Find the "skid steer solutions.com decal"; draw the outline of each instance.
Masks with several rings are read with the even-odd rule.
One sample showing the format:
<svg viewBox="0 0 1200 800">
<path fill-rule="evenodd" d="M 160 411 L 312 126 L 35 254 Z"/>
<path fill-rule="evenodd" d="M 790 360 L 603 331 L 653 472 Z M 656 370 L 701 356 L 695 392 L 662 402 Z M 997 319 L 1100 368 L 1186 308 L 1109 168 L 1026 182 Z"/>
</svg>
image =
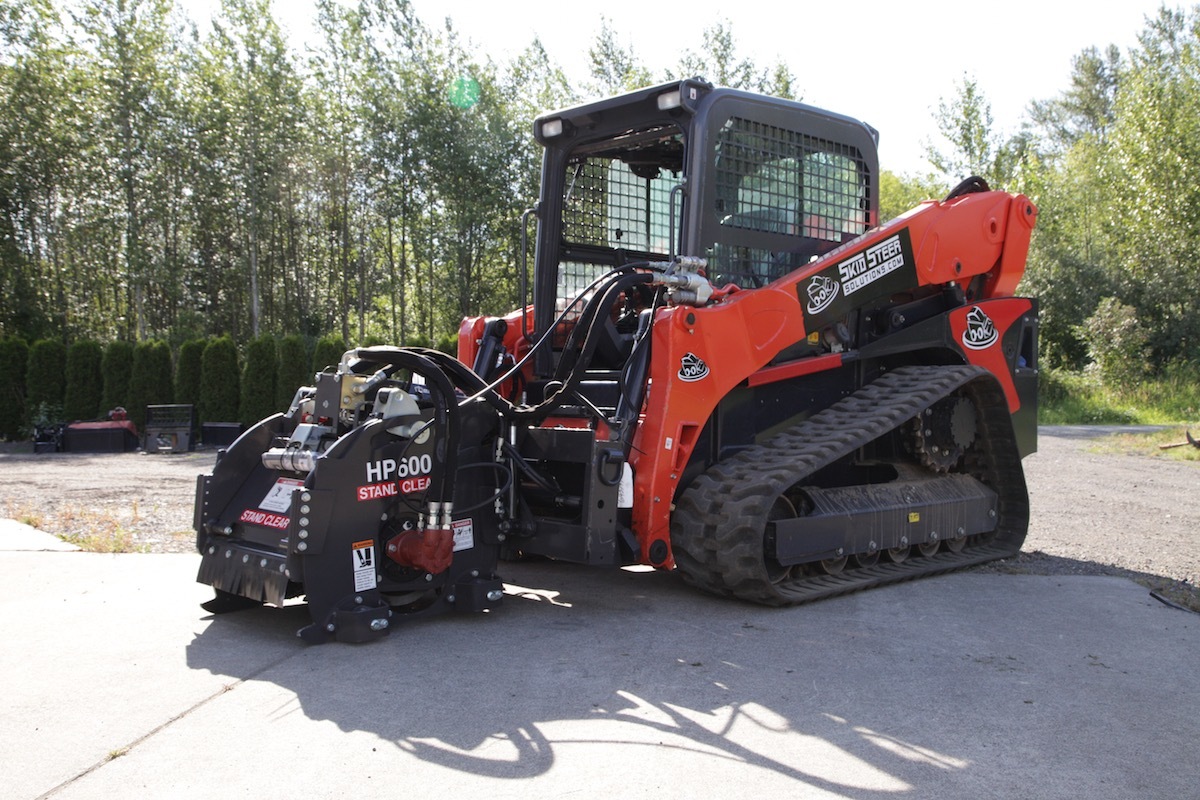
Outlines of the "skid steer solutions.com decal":
<svg viewBox="0 0 1200 800">
<path fill-rule="evenodd" d="M 849 311 L 870 299 L 915 287 L 917 283 L 915 264 L 908 228 L 903 228 L 894 234 L 865 248 L 856 251 L 797 284 L 798 297 L 803 307 L 806 331 L 815 331 L 844 316 Z"/>
</svg>

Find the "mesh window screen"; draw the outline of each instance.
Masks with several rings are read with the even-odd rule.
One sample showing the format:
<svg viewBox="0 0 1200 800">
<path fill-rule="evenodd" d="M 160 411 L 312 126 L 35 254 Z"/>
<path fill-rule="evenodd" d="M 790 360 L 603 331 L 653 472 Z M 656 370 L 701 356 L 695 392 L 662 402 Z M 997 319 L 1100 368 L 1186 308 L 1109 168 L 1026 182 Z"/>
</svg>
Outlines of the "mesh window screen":
<svg viewBox="0 0 1200 800">
<path fill-rule="evenodd" d="M 758 286 L 804 264 L 810 257 L 866 231 L 869 200 L 866 165 L 857 149 L 762 123 L 733 117 L 723 129 L 717 142 L 716 213 L 722 227 L 732 231 L 712 252 L 722 278 Z M 735 230 L 797 237 L 796 243 L 774 250 L 748 244 L 739 244 Z"/>
<path fill-rule="evenodd" d="M 615 158 L 590 157 L 571 165 L 565 183 L 563 217 L 564 238 L 569 244 L 657 253 L 668 253 L 669 217 L 669 192 L 679 179 L 673 174 L 655 167 L 631 166 Z"/>
<path fill-rule="evenodd" d="M 580 154 L 569 162 L 564 178 L 562 234 L 565 245 L 577 256 L 587 254 L 593 258 L 578 258 L 560 263 L 558 281 L 560 306 L 595 279 L 615 266 L 648 256 L 664 261 L 670 252 L 670 192 L 679 182 L 682 168 L 683 140 L 677 130 L 656 129 L 633 134 L 592 147 L 592 152 Z"/>
</svg>

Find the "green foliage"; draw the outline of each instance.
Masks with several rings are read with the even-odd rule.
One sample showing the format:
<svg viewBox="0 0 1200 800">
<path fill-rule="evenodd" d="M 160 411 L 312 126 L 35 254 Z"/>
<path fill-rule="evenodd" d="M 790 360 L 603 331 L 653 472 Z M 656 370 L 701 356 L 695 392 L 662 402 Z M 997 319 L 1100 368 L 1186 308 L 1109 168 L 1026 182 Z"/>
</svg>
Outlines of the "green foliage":
<svg viewBox="0 0 1200 800">
<path fill-rule="evenodd" d="M 928 145 L 926 155 L 931 164 L 953 184 L 966 177 L 976 175 L 987 178 L 991 171 L 999 143 L 994 130 L 991 106 L 982 90 L 973 78 L 964 74 L 956 95 L 950 99 L 940 101 L 936 117 L 940 133 L 950 147 L 950 151 L 944 151 L 932 145 Z"/>
<path fill-rule="evenodd" d="M 1200 12 L 1168 11 L 1164 8 L 1139 39 L 1142 46 L 1131 54 L 1129 68 L 1122 73 L 1116 99 L 1116 116 L 1106 141 L 1109 152 L 1107 181 L 1111 194 L 1108 209 L 1113 231 L 1114 267 L 1119 276 L 1119 299 L 1135 307 L 1140 321 L 1147 329 L 1157 363 L 1200 358 L 1200 315 L 1195 314 L 1195 300 L 1200 280 Z"/>
<path fill-rule="evenodd" d="M 600 29 L 588 51 L 590 70 L 593 81 L 591 93 L 602 96 L 628 91 L 654 83 L 649 70 L 641 63 L 632 46 L 627 47 L 618 41 L 617 35 L 608 19 L 602 16 Z"/>
<path fill-rule="evenodd" d="M 133 363 L 134 347 L 130 342 L 122 340 L 114 340 L 106 346 L 102 362 L 103 382 L 103 390 L 99 415 L 104 416 L 114 409 L 120 407 L 127 409 L 130 402 L 129 391 Z"/>
<path fill-rule="evenodd" d="M 344 341 L 341 337 L 330 334 L 319 339 L 316 343 L 313 355 L 311 372 L 313 375 L 324 370 L 326 367 L 335 366 L 341 361 L 342 356 L 347 349 Z"/>
<path fill-rule="evenodd" d="M 985 179 L 991 188 L 1015 191 L 1029 160 L 1033 155 L 1033 138 L 1028 132 L 1022 132 L 1006 140 L 995 128 L 990 103 L 982 89 L 972 77 L 964 75 L 956 95 L 940 102 L 935 118 L 941 137 L 949 147 L 948 151 L 929 143 L 926 148 L 926 157 L 950 187 L 969 177 L 979 176 Z"/>
<path fill-rule="evenodd" d="M 26 386 L 26 402 L 31 409 L 43 404 L 56 408 L 61 412 L 65 397 L 66 379 L 66 347 L 61 341 L 53 339 L 44 339 L 36 342 L 30 347 L 25 380 Z"/>
<path fill-rule="evenodd" d="M 313 385 L 314 372 L 311 368 L 311 360 L 308 356 L 303 338 L 297 335 L 288 335 L 278 341 L 278 370 L 276 378 L 276 409 L 287 410 L 298 388 Z"/>
<path fill-rule="evenodd" d="M 202 357 L 199 418 L 201 422 L 237 422 L 240 396 L 240 386 L 237 348 L 231 337 L 225 336 L 209 340 Z"/>
<path fill-rule="evenodd" d="M 100 406 L 103 393 L 103 378 L 102 365 L 104 349 L 100 343 L 86 339 L 74 342 L 67 350 L 66 375 L 67 379 L 64 406 L 64 416 L 68 421 L 96 419 L 100 413 Z"/>
<path fill-rule="evenodd" d="M 203 354 L 207 344 L 204 339 L 194 339 L 185 342 L 180 346 L 175 370 L 174 391 L 174 402 L 180 404 L 199 405 Z"/>
<path fill-rule="evenodd" d="M 276 380 L 279 367 L 276 351 L 276 342 L 272 336 L 258 336 L 246 345 L 241 378 L 241 387 L 239 411 L 239 420 L 246 425 L 253 424 L 281 409 L 277 406 L 276 391 Z"/>
<path fill-rule="evenodd" d="M 798 99 L 794 93 L 795 77 L 786 63 L 780 60 L 770 67 L 763 68 L 752 59 L 739 54 L 732 26 L 729 20 L 725 19 L 704 30 L 702 47 L 699 52 L 687 50 L 682 57 L 675 73 L 679 77 L 701 76 L 717 85 L 769 94 L 788 99 Z M 596 66 L 597 53 L 592 51 L 593 66 Z"/>
<path fill-rule="evenodd" d="M 1080 336 L 1086 343 L 1092 364 L 1104 382 L 1110 385 L 1132 384 L 1146 375 L 1149 370 L 1149 335 L 1138 319 L 1136 310 L 1112 297 L 1107 297 L 1101 300 L 1093 314 L 1085 322 Z"/>
<path fill-rule="evenodd" d="M 1046 133 L 1045 141 L 1050 147 L 1068 149 L 1085 138 L 1102 139 L 1116 118 L 1115 102 L 1124 66 L 1119 49 L 1114 45 L 1109 45 L 1103 53 L 1096 47 L 1088 47 L 1072 60 L 1071 85 L 1058 98 L 1032 102 L 1031 116 L 1034 123 Z"/>
<path fill-rule="evenodd" d="M 134 347 L 129 387 L 127 411 L 130 419 L 140 428 L 146 423 L 146 406 L 171 403 L 174 393 L 171 358 L 169 346 L 164 341 L 152 340 L 140 342 Z"/>
<path fill-rule="evenodd" d="M 1113 274 L 1111 233 L 1106 221 L 1105 203 L 1111 194 L 1097 166 L 1104 163 L 1107 150 L 1092 139 L 1082 139 L 1064 154 L 1048 164 L 1037 182 L 1036 195 L 1040 210 L 1031 245 L 1022 291 L 1039 298 L 1040 337 L 1043 359 L 1050 366 L 1079 370 L 1089 361 L 1081 323 L 1091 315 L 1102 297 L 1119 292 L 1119 282 Z"/>
<path fill-rule="evenodd" d="M 916 207 L 925 200 L 940 199 L 946 195 L 948 188 L 931 176 L 922 179 L 899 175 L 883 169 L 880 176 L 880 223 L 886 222 Z"/>
<path fill-rule="evenodd" d="M 1043 369 L 1040 374 L 1039 391 L 1039 423 L 1044 424 L 1171 424 L 1194 422 L 1200 415 L 1200 367 L 1193 363 L 1176 362 L 1151 375 L 1123 384 L 1102 381 L 1096 372 L 1075 372 L 1058 369 Z"/>
<path fill-rule="evenodd" d="M 12 336 L 0 338 L 0 376 L 4 376 L 0 383 L 0 406 L 7 410 L 0 416 L 0 439 L 15 440 L 21 438 L 26 414 L 26 395 L 25 378 L 28 367 L 29 347 L 23 338 Z"/>
</svg>

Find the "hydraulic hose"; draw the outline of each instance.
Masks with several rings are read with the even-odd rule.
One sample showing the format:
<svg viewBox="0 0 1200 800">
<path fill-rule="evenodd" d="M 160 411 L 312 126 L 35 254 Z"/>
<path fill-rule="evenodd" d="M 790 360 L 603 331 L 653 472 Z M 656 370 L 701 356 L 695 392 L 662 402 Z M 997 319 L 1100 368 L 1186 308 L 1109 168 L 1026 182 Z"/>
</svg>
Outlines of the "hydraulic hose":
<svg viewBox="0 0 1200 800">
<path fill-rule="evenodd" d="M 633 286 L 649 282 L 652 277 L 643 273 L 636 273 L 611 281 L 597 303 L 589 303 L 589 307 L 594 306 L 579 355 L 571 366 L 561 387 L 537 406 L 530 410 L 530 416 L 540 418 L 554 410 L 561 402 L 560 398 L 570 397 L 583 379 L 584 373 L 605 333 L 603 324 L 596 324 L 596 319 L 607 319 L 600 314 L 607 314 L 620 295 Z M 572 336 L 583 324 L 582 317 Z"/>
<path fill-rule="evenodd" d="M 429 387 L 439 396 L 434 403 L 434 419 L 438 427 L 445 431 L 445 439 L 435 451 L 440 450 L 444 479 L 437 482 L 436 502 L 440 504 L 453 501 L 453 484 L 457 469 L 460 430 L 458 405 L 454 386 L 445 373 L 435 362 L 419 352 L 412 350 L 390 347 L 357 348 L 354 355 L 361 361 L 350 368 L 359 373 L 359 364 L 386 364 L 398 369 L 406 369 L 425 378 Z"/>
<path fill-rule="evenodd" d="M 520 374 L 522 369 L 537 352 L 551 343 L 554 331 L 565 321 L 575 303 L 568 306 L 531 347 L 529 351 L 506 372 L 488 384 L 484 385 L 459 404 L 463 405 L 485 399 L 509 419 L 526 419 L 550 412 L 543 409 L 544 403 L 531 407 L 515 407 L 495 391 L 498 386 Z M 606 273 L 595 280 L 581 291 L 577 298 L 601 286 L 600 291 L 589 301 L 588 307 L 597 302 L 596 296 L 606 294 L 612 283 L 623 276 L 631 278 L 635 269 L 646 269 L 662 271 L 651 266 L 649 262 L 637 262 L 624 265 Z M 472 384 L 479 380 L 477 375 Z M 644 275 L 644 280 L 648 281 L 649 277 Z M 503 407 L 507 405 L 507 413 Z M 580 327 L 577 321 L 576 329 Z"/>
</svg>

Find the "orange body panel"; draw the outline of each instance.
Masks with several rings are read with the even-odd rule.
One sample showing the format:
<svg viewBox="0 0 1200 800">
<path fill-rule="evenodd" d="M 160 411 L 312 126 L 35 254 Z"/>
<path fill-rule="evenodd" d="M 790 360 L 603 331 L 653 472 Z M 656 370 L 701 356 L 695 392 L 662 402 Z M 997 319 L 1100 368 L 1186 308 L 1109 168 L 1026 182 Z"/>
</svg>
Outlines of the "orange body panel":
<svg viewBox="0 0 1200 800">
<path fill-rule="evenodd" d="M 1004 391 L 1010 412 L 1016 412 L 1021 405 L 1003 348 L 1004 334 L 1033 307 L 1031 301 L 1024 298 L 997 298 L 957 309 L 950 313 L 949 322 L 955 343 L 961 347 L 967 362 L 988 369 L 998 380 Z M 981 312 L 986 323 L 984 333 L 980 334 L 978 325 L 973 324 L 973 318 Z"/>
</svg>

